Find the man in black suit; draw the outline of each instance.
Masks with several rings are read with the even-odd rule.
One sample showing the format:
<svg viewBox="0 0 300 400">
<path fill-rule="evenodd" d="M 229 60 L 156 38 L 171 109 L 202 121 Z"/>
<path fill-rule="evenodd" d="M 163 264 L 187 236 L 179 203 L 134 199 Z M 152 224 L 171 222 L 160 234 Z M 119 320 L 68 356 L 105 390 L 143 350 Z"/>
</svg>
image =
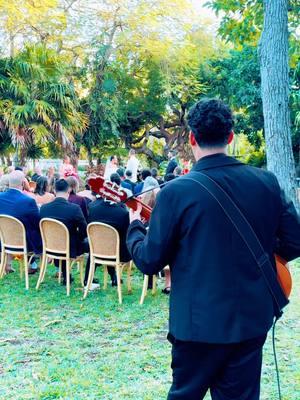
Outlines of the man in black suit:
<svg viewBox="0 0 300 400">
<path fill-rule="evenodd" d="M 88 222 L 101 222 L 110 225 L 115 228 L 118 232 L 120 237 L 120 261 L 126 263 L 132 259 L 131 258 L 127 248 L 126 241 L 126 237 L 129 224 L 129 214 L 126 208 L 123 204 L 104 200 L 98 197 L 96 201 L 89 204 L 89 211 Z M 108 267 L 108 271 L 111 277 L 112 282 L 112 286 L 117 286 L 117 282 L 115 270 L 113 267 Z M 87 264 L 85 279 L 85 283 L 87 282 L 89 270 L 89 261 Z"/>
<path fill-rule="evenodd" d="M 55 188 L 56 196 L 55 200 L 42 206 L 40 210 L 40 218 L 52 218 L 61 222 L 64 223 L 68 230 L 70 235 L 70 256 L 73 258 L 89 251 L 88 243 L 85 239 L 87 235 L 86 228 L 87 226 L 85 218 L 79 205 L 68 202 L 69 194 L 71 189 L 68 183 L 65 179 L 60 179 L 55 182 Z M 66 274 L 65 265 L 63 265 L 62 272 L 63 274 L 64 284 L 66 284 Z"/>
<path fill-rule="evenodd" d="M 199 179 L 199 172 L 204 173 L 217 182 L 234 201 L 249 221 L 275 268 L 274 251 L 289 261 L 300 256 L 300 221 L 293 204 L 286 200 L 273 173 L 246 165 L 226 154 L 226 148 L 233 138 L 233 119 L 230 109 L 219 100 L 202 100 L 190 110 L 188 121 L 190 129 L 190 144 L 197 162 L 190 173 L 171 182 L 158 194 L 156 205 L 153 211 L 148 233 L 139 219 L 139 211 L 132 214 L 127 239 L 128 248 L 137 267 L 145 274 L 153 275 L 169 264 L 171 273 L 170 320 L 168 337 L 172 344 L 172 358 L 173 380 L 168 399 L 201 400 L 209 389 L 213 400 L 259 400 L 263 344 L 274 319 L 275 309 L 273 299 L 265 281 L 249 250 L 220 206 L 208 192 L 189 178 Z"/>
<path fill-rule="evenodd" d="M 170 150 L 168 154 L 169 163 L 168 164 L 166 170 L 165 175 L 172 173 L 174 173 L 175 168 L 178 166 L 178 163 L 176 159 L 176 151 L 172 150 Z"/>
</svg>

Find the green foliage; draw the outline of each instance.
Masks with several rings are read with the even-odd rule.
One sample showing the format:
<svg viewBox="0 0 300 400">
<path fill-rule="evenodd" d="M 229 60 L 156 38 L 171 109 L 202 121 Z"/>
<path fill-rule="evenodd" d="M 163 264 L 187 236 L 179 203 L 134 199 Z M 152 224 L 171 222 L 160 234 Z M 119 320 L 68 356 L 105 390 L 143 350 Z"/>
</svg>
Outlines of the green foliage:
<svg viewBox="0 0 300 400">
<path fill-rule="evenodd" d="M 219 97 L 229 104 L 235 112 L 235 130 L 236 134 L 245 133 L 249 139 L 250 143 L 254 145 L 254 150 L 259 151 L 262 144 L 262 137 L 260 133 L 264 127 L 261 95 L 260 78 L 260 71 L 256 46 L 245 45 L 240 49 L 232 49 L 225 51 L 218 57 L 214 57 L 209 59 L 200 66 L 199 76 L 200 82 L 208 88 L 206 94 L 209 97 Z M 291 109 L 293 141 L 295 154 L 298 152 L 300 138 L 299 109 L 300 104 L 299 97 L 300 76 L 299 65 L 296 68 L 291 70 Z M 260 153 L 258 165 L 264 162 L 264 155 Z M 253 154 L 253 161 L 258 156 Z"/>
<path fill-rule="evenodd" d="M 7 132 L 3 131 L 1 132 L 0 130 L 0 154 L 4 156 L 9 154 L 13 151 L 13 147 L 11 143 L 11 139 Z"/>
<path fill-rule="evenodd" d="M 56 0 L 34 1 L 24 0 L 21 7 L 19 0 L 0 1 L 2 15 L 0 19 L 1 36 L 9 43 L 2 50 L 14 57 L 0 59 L 0 148 L 9 155 L 17 145 L 26 158 L 26 149 L 43 149 L 44 157 L 61 157 L 67 151 L 77 158 L 80 154 L 99 161 L 114 153 L 122 155 L 130 147 L 135 147 L 158 165 L 166 155 L 167 148 L 176 148 L 183 155 L 187 155 L 186 143 L 188 131 L 185 120 L 188 108 L 202 96 L 219 97 L 229 103 L 236 115 L 235 132 L 246 134 L 255 151 L 259 151 L 261 144 L 259 132 L 264 128 L 260 92 L 260 76 L 257 58 L 257 45 L 262 26 L 262 0 L 208 0 L 207 5 L 221 17 L 219 36 L 230 43 L 230 47 L 214 38 L 209 25 L 196 12 L 189 0 L 130 0 L 105 2 Z M 291 0 L 289 21 L 291 64 L 291 105 L 293 144 L 296 157 L 299 153 L 300 128 L 299 101 L 299 67 L 298 63 L 299 41 L 295 32 L 299 5 L 296 0 Z M 32 45 L 24 46 L 29 41 Z"/>
<path fill-rule="evenodd" d="M 224 39 L 233 43 L 235 47 L 240 48 L 246 45 L 257 45 L 259 40 L 263 24 L 263 0 L 208 0 L 206 4 L 207 6 L 215 11 L 217 15 L 221 16 L 221 20 L 219 29 L 219 33 Z M 299 36 L 297 39 L 297 30 L 299 23 L 299 18 L 300 6 L 298 0 L 289 0 L 289 19 L 290 39 L 292 48 L 298 40 L 299 42 Z"/>
<path fill-rule="evenodd" d="M 235 111 L 236 118 L 235 125 L 235 131 L 238 133 L 245 133 L 249 139 L 256 147 L 261 146 L 257 132 L 263 129 L 263 118 L 260 88 L 260 75 L 256 48 L 252 46 L 245 46 L 240 50 L 229 50 L 227 54 L 223 52 L 223 57 L 210 59 L 200 67 L 200 81 L 209 87 L 207 94 L 210 97 L 219 97 L 229 104 Z"/>
<path fill-rule="evenodd" d="M 65 65 L 55 52 L 42 46 L 28 46 L 25 50 L 12 59 L 2 59 L 0 66 L 0 112 L 1 132 L 10 136 L 13 145 L 19 145 L 23 148 L 34 146 L 40 147 L 44 142 L 57 140 L 64 147 L 71 145 L 75 132 L 82 132 L 87 124 L 87 118 L 79 110 L 79 105 L 73 85 L 67 78 L 67 70 Z"/>
</svg>

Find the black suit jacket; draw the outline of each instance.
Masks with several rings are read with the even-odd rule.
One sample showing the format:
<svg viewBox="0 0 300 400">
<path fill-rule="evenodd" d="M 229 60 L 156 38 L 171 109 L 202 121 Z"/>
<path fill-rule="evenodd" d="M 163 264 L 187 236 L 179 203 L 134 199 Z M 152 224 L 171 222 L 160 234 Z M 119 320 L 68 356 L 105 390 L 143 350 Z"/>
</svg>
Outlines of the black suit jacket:
<svg viewBox="0 0 300 400">
<path fill-rule="evenodd" d="M 175 158 L 174 158 L 170 160 L 167 166 L 165 174 L 166 175 L 170 173 L 173 173 L 175 169 L 178 165 L 178 164 Z"/>
<path fill-rule="evenodd" d="M 97 199 L 96 201 L 89 204 L 89 211 L 88 222 L 101 222 L 110 225 L 115 228 L 118 232 L 120 237 L 120 260 L 123 262 L 127 262 L 131 260 L 131 257 L 128 251 L 126 243 L 126 236 L 129 225 L 129 214 L 126 208 L 123 204 L 112 203 L 108 201 L 104 201 L 103 199 Z"/>
<path fill-rule="evenodd" d="M 179 340 L 215 343 L 230 343 L 239 342 L 265 334 L 271 327 L 274 315 L 273 301 L 265 282 L 244 243 L 220 207 L 202 187 L 186 178 L 196 176 L 198 171 L 203 171 L 219 183 L 238 205 L 254 228 L 264 248 L 274 262 L 273 254 L 275 250 L 281 255 L 289 260 L 300 256 L 300 222 L 293 205 L 287 202 L 282 194 L 276 178 L 272 173 L 245 165 L 223 153 L 203 158 L 196 164 L 191 173 L 170 182 L 158 195 L 157 202 L 152 214 L 148 234 L 140 221 L 135 221 L 130 225 L 127 242 L 129 250 L 135 263 L 142 272 L 150 275 L 156 273 L 166 265 L 170 265 L 171 271 L 172 287 L 170 299 L 170 333 Z"/>
<path fill-rule="evenodd" d="M 57 220 L 65 224 L 69 231 L 70 237 L 70 253 L 71 257 L 75 257 L 83 253 L 82 241 L 87 237 L 86 228 L 87 225 L 81 209 L 79 205 L 71 203 L 66 200 L 62 198 L 57 198 L 50 203 L 43 205 L 40 210 L 40 214 L 41 218 L 52 218 Z"/>
</svg>

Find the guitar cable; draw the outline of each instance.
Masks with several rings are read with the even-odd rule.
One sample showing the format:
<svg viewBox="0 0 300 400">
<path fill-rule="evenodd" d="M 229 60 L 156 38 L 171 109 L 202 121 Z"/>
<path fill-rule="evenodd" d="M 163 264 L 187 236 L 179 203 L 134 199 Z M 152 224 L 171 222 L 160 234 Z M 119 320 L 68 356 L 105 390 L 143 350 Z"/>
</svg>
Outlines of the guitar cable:
<svg viewBox="0 0 300 400">
<path fill-rule="evenodd" d="M 278 365 L 276 350 L 275 337 L 275 330 L 276 322 L 277 322 L 279 318 L 277 316 L 272 327 L 272 343 L 274 360 L 275 364 L 276 374 L 277 383 L 278 395 L 279 400 L 282 400 L 281 391 L 280 379 L 280 375 Z"/>
</svg>

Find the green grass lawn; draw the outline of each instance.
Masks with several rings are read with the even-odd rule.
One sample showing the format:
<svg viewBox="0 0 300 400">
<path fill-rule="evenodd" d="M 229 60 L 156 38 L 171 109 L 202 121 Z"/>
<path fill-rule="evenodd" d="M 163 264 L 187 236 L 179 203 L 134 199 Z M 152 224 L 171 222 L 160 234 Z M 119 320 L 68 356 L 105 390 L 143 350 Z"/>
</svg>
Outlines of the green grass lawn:
<svg viewBox="0 0 300 400">
<path fill-rule="evenodd" d="M 75 275 L 76 281 L 72 288 L 70 298 L 66 297 L 65 287 L 59 287 L 57 282 L 53 277 L 55 268 L 49 268 L 45 282 L 39 292 L 35 290 L 36 277 L 30 277 L 30 289 L 27 293 L 17 273 L 6 276 L 0 283 L 0 399 L 12 399 L 16 400 L 35 399 L 47 400 L 54 399 L 115 399 L 154 400 L 165 399 L 171 381 L 170 358 L 170 346 L 166 340 L 168 312 L 168 298 L 159 291 L 156 296 L 147 295 L 144 305 L 140 306 L 138 302 L 141 292 L 142 278 L 139 272 L 135 270 L 133 280 L 133 295 L 127 295 L 124 284 L 123 295 L 123 305 L 118 305 L 116 289 L 110 287 L 105 291 L 101 290 L 90 294 L 86 300 L 82 302 L 82 293 L 79 289 L 79 276 Z M 300 335 L 299 312 L 300 262 L 294 267 L 294 289 L 291 303 L 277 328 L 277 345 L 281 375 L 283 396 L 284 400 L 300 400 Z M 261 400 L 277 399 L 270 335 L 265 350 Z"/>
</svg>

